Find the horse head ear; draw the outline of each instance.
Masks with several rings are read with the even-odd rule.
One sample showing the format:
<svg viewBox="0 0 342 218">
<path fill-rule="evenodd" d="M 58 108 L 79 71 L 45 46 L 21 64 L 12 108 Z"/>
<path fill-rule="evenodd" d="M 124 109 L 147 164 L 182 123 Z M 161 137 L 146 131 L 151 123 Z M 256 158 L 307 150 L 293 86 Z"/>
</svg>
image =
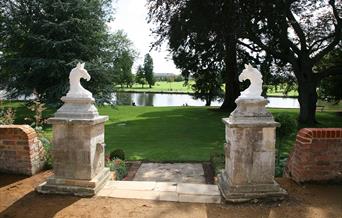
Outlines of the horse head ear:
<svg viewBox="0 0 342 218">
<path fill-rule="evenodd" d="M 245 69 L 250 69 L 248 70 L 253 69 L 253 67 L 249 62 L 249 64 L 245 64 Z"/>
<path fill-rule="evenodd" d="M 81 66 L 82 69 L 84 69 L 85 63 L 82 63 Z"/>
</svg>

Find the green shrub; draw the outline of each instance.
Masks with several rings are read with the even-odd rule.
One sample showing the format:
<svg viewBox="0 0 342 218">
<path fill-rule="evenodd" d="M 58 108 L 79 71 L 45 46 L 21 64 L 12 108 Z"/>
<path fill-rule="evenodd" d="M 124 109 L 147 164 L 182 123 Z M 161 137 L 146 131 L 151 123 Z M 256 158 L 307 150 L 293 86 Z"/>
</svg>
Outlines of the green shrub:
<svg viewBox="0 0 342 218">
<path fill-rule="evenodd" d="M 225 155 L 222 153 L 212 153 L 210 156 L 210 161 L 213 167 L 215 175 L 218 175 L 219 174 L 221 170 L 225 168 Z"/>
<path fill-rule="evenodd" d="M 42 142 L 45 152 L 45 160 L 44 169 L 48 170 L 53 168 L 53 160 L 51 152 L 52 148 L 52 145 L 49 139 L 44 136 L 41 132 L 38 132 L 38 136 L 40 141 Z"/>
<path fill-rule="evenodd" d="M 281 125 L 280 127 L 276 128 L 277 137 L 278 137 L 281 139 L 290 134 L 294 132 L 296 132 L 298 126 L 297 121 L 294 117 L 291 116 L 287 113 L 277 113 L 279 114 L 275 115 L 275 121 L 280 123 Z"/>
<path fill-rule="evenodd" d="M 115 171 L 116 176 L 116 180 L 122 180 L 127 174 L 127 169 L 126 165 L 124 161 L 120 159 L 112 159 L 114 160 L 110 160 L 106 163 L 106 167 L 110 168 L 110 171 Z"/>
<path fill-rule="evenodd" d="M 280 177 L 283 175 L 283 170 L 286 164 L 288 157 L 288 153 L 281 150 L 287 150 L 282 146 L 281 146 L 285 141 L 283 140 L 287 137 L 291 135 L 296 134 L 298 126 L 297 120 L 293 117 L 286 113 L 280 113 L 275 116 L 275 121 L 280 123 L 281 125 L 279 128 L 278 126 L 276 130 L 277 136 L 276 147 L 277 151 L 276 155 L 275 176 Z"/>
<path fill-rule="evenodd" d="M 117 159 L 125 160 L 125 154 L 123 150 L 121 149 L 116 149 L 110 152 L 110 160 Z"/>
</svg>

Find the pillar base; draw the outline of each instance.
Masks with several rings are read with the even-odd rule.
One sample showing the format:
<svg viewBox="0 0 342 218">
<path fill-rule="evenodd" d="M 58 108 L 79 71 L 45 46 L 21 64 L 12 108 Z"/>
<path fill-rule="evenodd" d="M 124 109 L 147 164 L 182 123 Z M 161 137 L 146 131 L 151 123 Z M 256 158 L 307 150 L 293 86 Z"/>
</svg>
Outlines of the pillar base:
<svg viewBox="0 0 342 218">
<path fill-rule="evenodd" d="M 256 199 L 261 199 L 274 201 L 283 200 L 287 195 L 286 190 L 282 189 L 276 181 L 273 181 L 273 183 L 267 184 L 261 184 L 239 185 L 234 185 L 230 184 L 229 180 L 225 172 L 222 172 L 218 177 L 218 186 L 220 190 L 222 195 L 226 201 L 234 203 L 238 203 L 250 201 Z"/>
<path fill-rule="evenodd" d="M 86 197 L 94 196 L 104 185 L 108 181 L 110 174 L 109 168 L 105 168 L 100 172 L 99 172 L 97 176 L 90 180 L 79 180 L 75 179 L 57 178 L 54 176 L 49 177 L 47 181 L 39 185 L 36 189 L 37 192 L 44 194 L 59 194 L 72 195 Z"/>
</svg>

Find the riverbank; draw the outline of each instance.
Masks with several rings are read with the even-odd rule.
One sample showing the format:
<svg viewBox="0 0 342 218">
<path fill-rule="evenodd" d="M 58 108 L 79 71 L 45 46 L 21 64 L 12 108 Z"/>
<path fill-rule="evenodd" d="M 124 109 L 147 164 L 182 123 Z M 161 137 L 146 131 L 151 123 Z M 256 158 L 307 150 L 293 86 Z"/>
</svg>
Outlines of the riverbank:
<svg viewBox="0 0 342 218">
<path fill-rule="evenodd" d="M 124 87 L 118 86 L 116 87 L 118 92 L 139 93 L 149 93 L 172 94 L 193 94 L 194 92 L 191 87 L 194 83 L 194 81 L 189 81 L 187 85 L 184 85 L 184 81 L 174 82 L 159 81 L 154 84 L 150 89 L 147 84 L 143 86 L 139 84 L 135 84 L 131 87 Z M 284 94 L 284 86 L 280 85 L 276 87 L 275 86 L 271 86 L 268 91 L 267 96 L 272 97 L 286 97 L 297 98 L 298 96 L 298 92 L 293 90 L 287 93 L 289 94 L 285 95 Z M 223 91 L 224 89 L 224 84 L 222 87 Z"/>
</svg>

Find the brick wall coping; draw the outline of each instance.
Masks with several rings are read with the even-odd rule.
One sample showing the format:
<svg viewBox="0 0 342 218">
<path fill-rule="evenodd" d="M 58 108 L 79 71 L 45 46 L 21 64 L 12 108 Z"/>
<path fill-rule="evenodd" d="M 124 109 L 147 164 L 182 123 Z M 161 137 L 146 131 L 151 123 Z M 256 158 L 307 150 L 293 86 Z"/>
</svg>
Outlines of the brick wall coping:
<svg viewBox="0 0 342 218">
<path fill-rule="evenodd" d="M 27 138 L 27 139 L 31 139 L 37 137 L 37 133 L 36 132 L 33 128 L 28 125 L 0 125 L 0 131 L 5 137 L 6 139 L 6 135 L 13 135 L 20 132 L 25 133 L 21 135 L 24 136 L 28 137 Z"/>
<path fill-rule="evenodd" d="M 342 128 L 303 128 L 299 130 L 297 135 L 296 140 L 297 141 L 301 142 L 303 144 L 311 144 L 313 139 L 342 139 Z"/>
</svg>

